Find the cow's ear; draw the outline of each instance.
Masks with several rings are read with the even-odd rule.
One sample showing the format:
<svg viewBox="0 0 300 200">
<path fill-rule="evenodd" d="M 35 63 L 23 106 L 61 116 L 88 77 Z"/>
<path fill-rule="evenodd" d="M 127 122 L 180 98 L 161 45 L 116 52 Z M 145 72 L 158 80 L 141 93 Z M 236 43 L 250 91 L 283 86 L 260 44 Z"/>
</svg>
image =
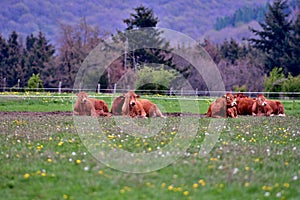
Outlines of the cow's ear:
<svg viewBox="0 0 300 200">
<path fill-rule="evenodd" d="M 76 96 L 79 96 L 79 93 L 76 93 Z"/>
<path fill-rule="evenodd" d="M 222 96 L 222 98 L 226 98 L 226 94 Z"/>
</svg>

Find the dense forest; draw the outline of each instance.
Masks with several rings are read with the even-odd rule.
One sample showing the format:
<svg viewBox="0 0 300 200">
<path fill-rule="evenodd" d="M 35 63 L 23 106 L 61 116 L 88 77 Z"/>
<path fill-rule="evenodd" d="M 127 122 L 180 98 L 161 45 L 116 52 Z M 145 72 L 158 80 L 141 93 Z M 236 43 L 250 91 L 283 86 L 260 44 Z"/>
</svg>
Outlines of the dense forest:
<svg viewBox="0 0 300 200">
<path fill-rule="evenodd" d="M 264 14 L 263 19 L 259 24 L 261 28 L 249 27 L 253 37 L 246 38 L 243 43 L 239 43 L 233 38 L 229 38 L 217 45 L 207 38 L 197 44 L 206 50 L 219 68 L 227 90 L 236 90 L 259 91 L 264 90 L 266 81 L 265 75 L 271 72 L 277 76 L 279 72 L 280 81 L 287 80 L 294 84 L 294 77 L 298 77 L 300 73 L 299 55 L 300 33 L 300 19 L 299 4 L 296 5 L 294 10 L 290 9 L 290 5 L 287 1 L 277 0 L 273 3 L 267 5 L 267 10 Z M 103 42 L 110 34 L 99 27 L 88 23 L 87 18 L 83 17 L 78 24 L 60 23 L 55 46 L 43 31 L 28 34 L 24 39 L 16 30 L 9 33 L 7 37 L 0 35 L 0 88 L 23 88 L 28 87 L 28 80 L 38 74 L 44 88 L 57 88 L 60 81 L 64 88 L 72 88 L 79 68 L 86 57 L 98 44 Z M 115 61 L 107 69 L 103 76 L 98 78 L 103 88 L 114 88 L 113 84 L 124 74 L 135 69 L 143 63 L 158 63 L 167 65 L 184 75 L 192 85 L 194 89 L 205 90 L 205 84 L 190 65 L 176 56 L 169 53 L 146 49 L 129 52 L 127 56 Z M 124 26 L 123 30 L 131 30 L 137 28 L 158 26 L 161 19 L 156 14 L 153 9 L 146 6 L 138 6 L 131 10 L 128 15 L 121 20 Z M 156 32 L 151 40 L 158 43 L 163 43 Z M 122 37 L 122 31 L 116 30 L 112 37 Z M 273 86 L 268 90 L 273 91 L 275 86 L 278 91 L 278 85 Z M 297 92 L 300 88 L 294 88 Z"/>
<path fill-rule="evenodd" d="M 217 31 L 230 26 L 235 27 L 236 27 L 240 24 L 242 24 L 250 22 L 254 20 L 260 22 L 264 21 L 264 16 L 267 11 L 267 3 L 265 6 L 251 7 L 249 7 L 245 6 L 241 8 L 234 12 L 234 14 L 230 16 L 220 17 L 217 18 L 214 27 Z"/>
<path fill-rule="evenodd" d="M 126 27 L 122 20 L 127 17 L 133 8 L 141 5 L 141 1 L 137 0 L 120 1 L 112 0 L 103 0 L 99 1 L 89 0 L 74 0 L 70 1 L 60 0 L 16 0 L 2 0 L 0 3 L 0 21 L 6 23 L 0 23 L 0 29 L 2 36 L 7 37 L 15 29 L 21 36 L 25 37 L 31 33 L 36 34 L 41 31 L 55 45 L 60 33 L 60 24 L 66 24 L 74 25 L 79 23 L 80 19 L 85 18 L 88 24 L 92 26 L 99 26 L 103 31 L 114 33 L 118 30 L 122 30 Z M 200 38 L 204 33 L 213 28 L 213 25 L 217 17 L 231 16 L 237 10 L 246 6 L 249 8 L 260 6 L 264 6 L 269 0 L 254 1 L 244 0 L 237 1 L 233 0 L 196 0 L 192 1 L 180 0 L 173 1 L 161 0 L 151 1 L 153 0 L 144 0 L 143 3 L 146 7 L 151 7 L 156 15 L 159 19 L 158 26 L 182 32 L 196 39 Z"/>
</svg>

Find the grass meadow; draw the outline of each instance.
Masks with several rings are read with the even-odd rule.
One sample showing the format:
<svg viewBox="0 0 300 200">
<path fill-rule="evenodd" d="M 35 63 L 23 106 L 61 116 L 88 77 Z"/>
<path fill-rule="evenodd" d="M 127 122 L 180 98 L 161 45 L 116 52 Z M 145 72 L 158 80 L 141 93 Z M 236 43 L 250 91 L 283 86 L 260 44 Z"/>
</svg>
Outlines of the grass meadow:
<svg viewBox="0 0 300 200">
<path fill-rule="evenodd" d="M 107 139 L 108 143 L 102 143 L 97 140 L 98 135 L 93 132 L 88 132 L 86 136 L 93 138 L 89 146 L 84 144 L 83 138 L 78 132 L 73 116 L 62 113 L 51 114 L 42 112 L 71 111 L 75 99 L 67 94 L 57 95 L 46 93 L 23 94 L 15 93 L 7 93 L 0 96 L 0 183 L 1 199 L 106 199 L 110 200 L 119 199 L 245 199 L 300 199 L 300 125 L 300 101 L 283 100 L 287 115 L 286 117 L 262 117 L 242 116 L 237 119 L 210 119 L 191 115 L 184 118 L 196 123 L 198 128 L 187 149 L 181 153 L 180 158 L 168 166 L 146 173 L 128 173 L 117 170 L 98 160 L 90 150 L 100 144 L 106 148 L 124 150 L 130 152 L 141 152 L 146 154 L 157 151 L 173 142 L 179 133 L 178 124 L 183 123 L 180 117 L 169 117 L 162 122 L 162 128 L 158 130 L 158 134 L 147 137 L 134 137 L 128 132 L 119 130 L 118 125 L 113 119 L 97 119 L 101 126 L 105 128 L 104 135 Z M 151 96 L 142 96 L 152 100 L 159 105 L 163 112 L 181 112 L 183 107 L 185 112 L 205 114 L 211 99 L 196 100 L 188 98 L 179 101 L 171 97 Z M 219 127 L 220 135 L 210 152 L 205 157 L 199 157 L 199 152 L 203 143 L 208 135 L 213 133 L 208 132 L 210 123 L 224 120 L 224 124 Z M 148 126 L 152 119 L 133 119 L 135 123 Z M 113 95 L 100 96 L 110 105 Z M 184 126 L 184 130 L 188 133 L 193 128 Z M 184 141 L 187 137 L 180 135 L 177 139 Z M 27 114 L 21 111 L 40 112 L 35 114 Z M 89 129 L 97 128 L 90 125 Z M 198 109 L 194 109 L 197 102 Z"/>
</svg>

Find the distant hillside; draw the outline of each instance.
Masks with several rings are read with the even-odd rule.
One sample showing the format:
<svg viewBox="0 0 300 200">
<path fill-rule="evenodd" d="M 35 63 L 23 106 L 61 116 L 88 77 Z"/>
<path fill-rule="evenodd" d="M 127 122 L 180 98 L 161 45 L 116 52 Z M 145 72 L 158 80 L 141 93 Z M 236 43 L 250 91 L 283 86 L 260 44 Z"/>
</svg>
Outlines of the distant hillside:
<svg viewBox="0 0 300 200">
<path fill-rule="evenodd" d="M 80 18 L 86 17 L 88 23 L 99 27 L 103 30 L 113 33 L 118 29 L 122 31 L 125 27 L 123 21 L 132 12 L 134 7 L 141 5 L 140 1 L 136 0 L 130 0 L 126 1 L 106 0 L 97 1 L 93 0 L 39 0 L 2 0 L 0 3 L 0 31 L 5 37 L 14 30 L 23 35 L 27 35 L 31 33 L 35 33 L 41 30 L 51 41 L 55 41 L 60 32 L 59 25 L 61 23 L 75 24 L 79 22 Z M 203 34 L 212 29 L 218 17 L 230 16 L 237 10 L 244 7 L 255 7 L 260 5 L 264 5 L 270 0 L 262 0 L 258 1 L 252 0 L 196 0 L 192 1 L 180 0 L 167 1 L 169 0 L 145 0 L 142 4 L 146 6 L 153 8 L 154 12 L 158 17 L 160 21 L 158 26 L 171 29 L 182 32 L 196 39 L 200 38 Z"/>
<path fill-rule="evenodd" d="M 252 21 L 263 22 L 265 19 L 265 13 L 267 12 L 268 8 L 267 4 L 264 6 L 252 7 L 248 7 L 244 6 L 244 7 L 239 9 L 235 11 L 233 15 L 229 16 L 222 17 L 218 17 L 214 25 L 214 29 L 218 31 L 226 27 L 237 27 L 241 24 L 243 24 L 248 23 Z"/>
</svg>

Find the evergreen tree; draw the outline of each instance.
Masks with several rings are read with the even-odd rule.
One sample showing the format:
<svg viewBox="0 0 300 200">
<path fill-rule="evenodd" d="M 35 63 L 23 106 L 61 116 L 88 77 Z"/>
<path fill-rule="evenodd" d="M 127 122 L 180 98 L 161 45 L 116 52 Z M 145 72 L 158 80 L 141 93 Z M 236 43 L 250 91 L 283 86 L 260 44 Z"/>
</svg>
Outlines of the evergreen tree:
<svg viewBox="0 0 300 200">
<path fill-rule="evenodd" d="M 296 20 L 294 22 L 292 26 L 292 32 L 290 40 L 289 39 L 290 51 L 287 53 L 286 53 L 283 59 L 283 61 L 286 65 L 287 66 L 290 73 L 294 76 L 296 76 L 300 74 L 300 58 L 299 60 L 300 52 L 300 11 L 298 11 Z"/>
<path fill-rule="evenodd" d="M 5 39 L 0 35 L 0 83 L 2 86 L 3 82 L 3 78 L 7 77 L 6 76 L 6 61 L 8 57 L 8 45 Z"/>
<path fill-rule="evenodd" d="M 123 21 L 127 26 L 128 27 L 124 30 L 132 30 L 136 28 L 155 27 L 156 27 L 157 24 L 159 20 L 158 21 L 158 17 L 155 17 L 152 9 L 144 7 L 145 6 L 139 6 L 134 9 L 135 11 L 135 13 L 131 13 L 130 16 L 131 17 L 123 20 Z"/>
<path fill-rule="evenodd" d="M 253 46 L 259 49 L 265 53 L 267 58 L 265 64 L 269 71 L 276 67 L 283 67 L 286 74 L 288 70 L 287 67 L 282 60 L 283 56 L 287 53 L 290 53 L 289 41 L 290 39 L 291 23 L 288 19 L 289 15 L 287 11 L 288 6 L 286 0 L 276 0 L 273 5 L 269 5 L 269 9 L 265 16 L 265 22 L 261 22 L 260 25 L 262 27 L 262 31 L 251 28 L 249 29 L 254 33 L 257 38 L 252 38 L 248 40 L 253 44 Z"/>
<path fill-rule="evenodd" d="M 134 13 L 131 13 L 129 18 L 122 20 L 127 26 L 126 31 L 143 28 L 149 27 L 146 32 L 137 32 L 139 33 L 128 38 L 128 32 L 123 33 L 118 30 L 118 36 L 124 41 L 128 41 L 129 49 L 133 49 L 133 51 L 127 53 L 127 63 L 125 67 L 131 66 L 135 71 L 137 66 L 143 63 L 155 63 L 164 64 L 172 67 L 172 57 L 167 59 L 166 57 L 166 53 L 163 49 L 169 49 L 169 43 L 159 36 L 163 33 L 155 28 L 158 22 L 158 18 L 154 16 L 153 10 L 144 6 L 140 6 L 134 9 Z M 152 46 L 157 48 L 150 48 L 134 49 L 138 46 Z"/>
<path fill-rule="evenodd" d="M 229 43 L 226 39 L 225 39 L 223 43 L 220 47 L 220 52 L 223 58 L 227 59 L 228 60 L 233 64 L 233 63 L 244 53 L 242 52 L 246 50 L 242 47 L 239 47 L 238 43 L 232 38 L 231 38 Z"/>
<path fill-rule="evenodd" d="M 26 37 L 26 48 L 23 52 L 23 54 L 24 60 L 21 61 L 21 65 L 26 72 L 24 79 L 27 80 L 33 75 L 31 74 L 40 74 L 42 79 L 47 83 L 47 81 L 48 83 L 47 79 L 50 75 L 49 72 L 49 68 L 51 68 L 54 66 L 49 66 L 49 62 L 50 64 L 54 60 L 54 56 L 55 50 L 53 45 L 48 42 L 46 38 L 41 31 L 36 38 L 32 33 L 31 35 Z M 49 86 L 46 84 L 46 88 L 47 87 Z"/>
<path fill-rule="evenodd" d="M 18 79 L 22 77 L 23 71 L 20 64 L 21 56 L 22 44 L 19 44 L 18 37 L 19 37 L 16 31 L 13 31 L 9 37 L 7 44 L 8 46 L 7 53 L 8 51 L 8 56 L 5 62 L 4 71 L 5 71 L 6 85 L 7 87 L 11 87 L 16 85 L 18 81 Z"/>
</svg>

